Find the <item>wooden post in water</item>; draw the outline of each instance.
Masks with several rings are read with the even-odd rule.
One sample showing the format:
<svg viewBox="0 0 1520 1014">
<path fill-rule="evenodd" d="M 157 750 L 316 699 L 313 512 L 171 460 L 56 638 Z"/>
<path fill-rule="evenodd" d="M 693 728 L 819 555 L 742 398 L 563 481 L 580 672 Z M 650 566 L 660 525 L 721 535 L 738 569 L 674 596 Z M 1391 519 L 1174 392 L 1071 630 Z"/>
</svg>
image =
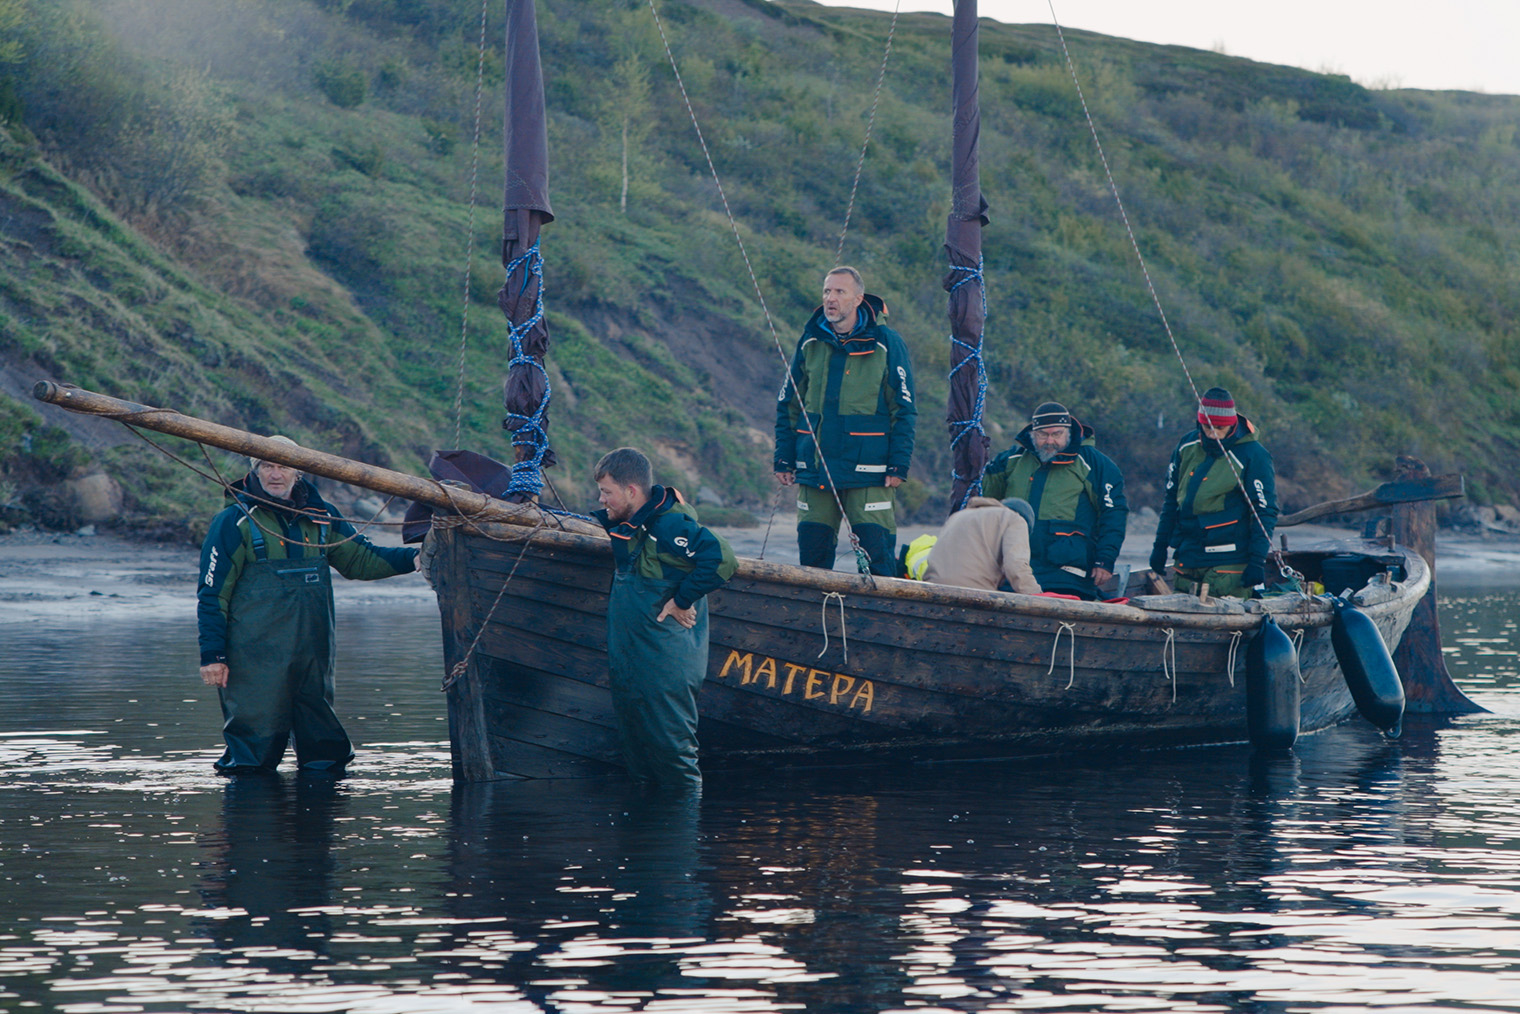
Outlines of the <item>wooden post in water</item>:
<svg viewBox="0 0 1520 1014">
<path fill-rule="evenodd" d="M 1408 626 L 1392 656 L 1404 686 L 1407 710 L 1414 713 L 1461 714 L 1482 712 L 1486 710 L 1473 702 L 1456 686 L 1444 662 L 1436 604 L 1436 513 L 1434 500 L 1396 503 L 1392 509 L 1392 533 L 1394 541 L 1419 553 L 1430 569 L 1430 588 L 1413 611 Z M 1430 469 L 1421 461 L 1409 455 L 1400 455 L 1395 462 L 1396 481 L 1413 483 L 1431 479 Z"/>
</svg>

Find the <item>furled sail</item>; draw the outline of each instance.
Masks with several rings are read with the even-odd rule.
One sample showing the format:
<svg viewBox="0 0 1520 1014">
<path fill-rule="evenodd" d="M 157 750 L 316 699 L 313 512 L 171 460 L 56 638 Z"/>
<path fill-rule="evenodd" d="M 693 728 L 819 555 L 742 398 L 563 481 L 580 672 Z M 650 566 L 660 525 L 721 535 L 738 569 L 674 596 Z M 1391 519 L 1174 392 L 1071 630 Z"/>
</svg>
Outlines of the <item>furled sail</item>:
<svg viewBox="0 0 1520 1014">
<path fill-rule="evenodd" d="M 987 382 L 982 347 L 986 313 L 982 261 L 982 228 L 988 221 L 986 204 L 979 183 L 978 148 L 979 138 L 978 19 L 976 0 L 955 0 L 952 30 L 953 112 L 952 206 L 947 225 L 945 246 L 949 267 L 942 284 L 949 293 L 948 310 L 951 329 L 951 350 L 947 412 L 952 454 L 951 512 L 960 509 L 978 487 L 990 446 L 981 422 Z"/>
<path fill-rule="evenodd" d="M 541 469 L 556 464 L 547 435 L 550 388 L 543 361 L 549 347 L 549 333 L 543 305 L 543 262 L 538 245 L 542 226 L 553 220 L 548 191 L 548 149 L 545 102 L 534 0 L 508 0 L 506 21 L 504 222 L 502 256 L 507 273 L 497 301 L 508 321 L 513 351 L 504 388 L 505 415 L 502 426 L 513 433 L 514 461 L 505 499 L 519 503 L 536 497 L 542 486 Z"/>
</svg>

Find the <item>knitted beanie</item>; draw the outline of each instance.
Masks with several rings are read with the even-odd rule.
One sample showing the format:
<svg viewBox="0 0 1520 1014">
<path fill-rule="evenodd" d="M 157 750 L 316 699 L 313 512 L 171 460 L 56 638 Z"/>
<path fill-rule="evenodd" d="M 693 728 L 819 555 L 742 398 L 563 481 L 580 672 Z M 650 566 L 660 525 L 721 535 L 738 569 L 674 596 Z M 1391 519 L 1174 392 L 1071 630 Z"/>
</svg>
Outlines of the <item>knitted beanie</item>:
<svg viewBox="0 0 1520 1014">
<path fill-rule="evenodd" d="M 1073 421 L 1067 408 L 1059 403 L 1052 401 L 1040 404 L 1034 411 L 1031 417 L 1030 424 L 1032 428 L 1037 429 L 1050 426 L 1069 425 Z"/>
<path fill-rule="evenodd" d="M 1219 386 L 1210 389 L 1202 396 L 1198 418 L 1199 424 L 1219 428 L 1233 428 L 1237 421 L 1235 403 L 1229 391 Z"/>
</svg>

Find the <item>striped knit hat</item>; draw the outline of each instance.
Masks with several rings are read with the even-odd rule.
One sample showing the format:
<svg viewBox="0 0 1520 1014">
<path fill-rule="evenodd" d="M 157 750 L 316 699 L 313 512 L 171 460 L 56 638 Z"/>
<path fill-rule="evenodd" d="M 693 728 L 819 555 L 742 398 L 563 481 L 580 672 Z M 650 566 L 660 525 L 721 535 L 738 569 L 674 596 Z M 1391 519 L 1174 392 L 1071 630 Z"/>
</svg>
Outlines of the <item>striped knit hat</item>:
<svg viewBox="0 0 1520 1014">
<path fill-rule="evenodd" d="M 1235 403 L 1229 391 L 1220 387 L 1215 387 L 1208 390 L 1201 399 L 1198 420 L 1199 424 L 1219 428 L 1233 428 L 1237 421 Z"/>
</svg>

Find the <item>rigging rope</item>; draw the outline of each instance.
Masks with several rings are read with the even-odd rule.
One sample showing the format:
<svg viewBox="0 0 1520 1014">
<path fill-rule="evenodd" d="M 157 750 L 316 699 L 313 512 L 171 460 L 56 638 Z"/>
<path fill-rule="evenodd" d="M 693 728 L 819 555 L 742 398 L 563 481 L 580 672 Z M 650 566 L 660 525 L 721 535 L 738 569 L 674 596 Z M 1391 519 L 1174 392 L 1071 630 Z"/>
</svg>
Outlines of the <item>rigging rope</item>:
<svg viewBox="0 0 1520 1014">
<path fill-rule="evenodd" d="M 1054 0 L 1047 0 L 1064 58 L 1078 96 L 1095 147 L 1148 291 L 1156 308 L 1166 334 L 1201 413 L 1203 409 L 1202 397 L 1168 320 L 1124 205 L 1100 139 L 1054 6 Z M 1243 477 L 1232 455 L 1223 454 L 1256 524 L 1269 543 L 1269 556 L 1275 560 L 1281 573 L 1293 579 L 1303 577 L 1285 563 L 1280 550 L 1271 547 L 1271 536 L 1244 484 Z"/>
<path fill-rule="evenodd" d="M 834 261 L 836 266 L 843 263 L 843 248 L 850 224 L 867 151 L 869 147 L 884 81 L 900 10 L 901 0 L 894 7 L 893 15 L 886 40 L 884 52 L 871 105 L 861 151 L 858 158 L 843 225 L 839 238 Z"/>
<path fill-rule="evenodd" d="M 454 448 L 460 448 L 462 440 L 462 418 L 466 368 L 465 359 L 468 340 L 469 317 L 475 231 L 474 227 L 477 198 L 484 65 L 486 49 L 486 28 L 489 0 L 482 0 L 481 9 L 474 109 L 474 122 L 467 221 L 467 235 L 457 383 L 455 405 L 455 433 Z"/>
<path fill-rule="evenodd" d="M 1075 670 L 1074 664 L 1075 630 L 1073 623 L 1066 621 L 1061 621 L 1053 639 L 1051 661 L 1046 675 L 1053 675 L 1057 649 L 1063 632 L 1068 633 L 1069 655 L 1069 680 L 1064 690 L 1070 690 L 1074 685 Z"/>
<path fill-rule="evenodd" d="M 541 521 L 525 538 L 517 558 L 497 594 L 466 651 L 459 662 L 452 667 L 440 684 L 440 692 L 446 692 L 466 674 L 470 662 L 476 650 L 520 565 L 534 537 L 546 527 Z"/>
<path fill-rule="evenodd" d="M 843 658 L 843 664 L 848 665 L 848 642 L 845 615 L 845 597 L 842 593 L 834 591 L 824 593 L 821 603 L 821 611 L 820 622 L 823 635 L 823 647 L 816 658 L 821 659 L 828 650 L 829 642 L 829 635 L 827 627 L 827 606 L 831 600 L 836 601 L 839 607 Z"/>
<path fill-rule="evenodd" d="M 821 448 L 822 444 L 804 405 L 791 370 L 791 364 L 780 339 L 734 215 L 677 64 L 674 54 L 654 0 L 647 1 L 685 107 L 695 132 L 763 315 L 774 346 L 783 364 L 786 385 L 802 409 L 801 418 L 816 447 Z M 869 554 L 864 550 L 851 524 L 849 538 L 861 574 L 869 577 Z M 820 452 L 818 459 L 842 518 L 846 518 L 846 512 L 826 460 Z"/>
</svg>

